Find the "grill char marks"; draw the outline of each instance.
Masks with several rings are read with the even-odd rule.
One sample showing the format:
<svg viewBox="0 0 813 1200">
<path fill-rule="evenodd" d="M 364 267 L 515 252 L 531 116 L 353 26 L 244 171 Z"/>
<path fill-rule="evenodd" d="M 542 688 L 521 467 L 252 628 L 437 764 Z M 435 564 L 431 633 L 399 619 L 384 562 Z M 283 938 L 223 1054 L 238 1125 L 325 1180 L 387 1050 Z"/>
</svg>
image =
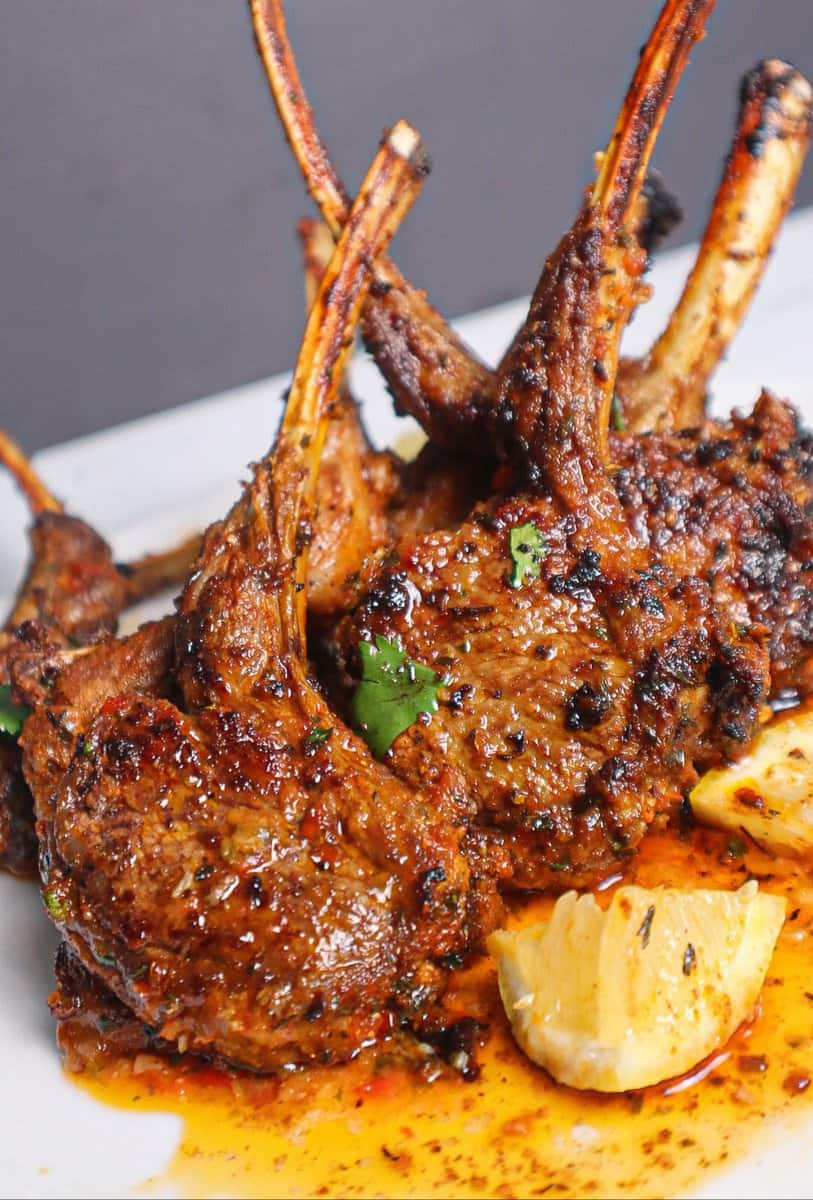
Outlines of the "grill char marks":
<svg viewBox="0 0 813 1200">
<path fill-rule="evenodd" d="M 695 764 L 718 761 L 748 737 L 767 693 L 767 652 L 747 628 L 737 631 L 714 604 L 708 584 L 689 575 L 683 579 L 662 563 L 628 574 L 591 547 L 576 552 L 568 546 L 572 522 L 544 498 L 515 498 L 490 505 L 458 529 L 404 541 L 356 610 L 337 630 L 338 653 L 351 673 L 357 669 L 356 646 L 379 635 L 400 642 L 410 657 L 445 676 L 438 713 L 400 734 L 385 758 L 388 765 L 412 787 L 447 776 L 478 808 L 467 837 L 472 870 L 493 872 L 505 887 L 559 887 L 589 884 L 628 854 L 658 812 L 666 810 L 695 779 Z M 517 590 L 506 581 L 510 564 L 508 531 L 531 522 L 543 533 L 546 547 L 538 579 L 526 578 Z M 410 606 L 381 604 L 394 578 Z"/>
<path fill-rule="evenodd" d="M 722 617 L 732 625 L 750 628 L 767 642 L 771 663 L 771 691 L 775 694 L 789 687 L 808 687 L 805 668 L 813 645 L 813 453 L 810 436 L 799 432 L 796 415 L 790 406 L 765 392 L 749 417 L 734 416 L 729 422 L 708 423 L 693 437 L 616 438 L 612 450 L 619 468 L 614 481 L 631 522 L 661 561 L 681 577 L 697 576 L 707 582 Z"/>
</svg>

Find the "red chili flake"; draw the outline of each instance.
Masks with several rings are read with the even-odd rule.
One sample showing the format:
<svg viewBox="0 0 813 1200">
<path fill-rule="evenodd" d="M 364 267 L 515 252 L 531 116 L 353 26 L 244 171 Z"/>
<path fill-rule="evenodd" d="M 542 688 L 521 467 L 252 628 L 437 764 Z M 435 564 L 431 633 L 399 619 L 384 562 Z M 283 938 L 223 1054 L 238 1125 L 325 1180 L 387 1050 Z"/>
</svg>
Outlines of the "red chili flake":
<svg viewBox="0 0 813 1200">
<path fill-rule="evenodd" d="M 394 1092 L 394 1078 L 390 1075 L 381 1074 L 372 1077 L 358 1085 L 356 1089 L 356 1094 L 359 1099 L 380 1099 Z"/>
<path fill-rule="evenodd" d="M 384 1010 L 381 1014 L 375 1027 L 375 1034 L 376 1038 L 380 1038 L 388 1036 L 393 1033 L 397 1025 L 397 1021 L 394 1013 L 390 1010 Z"/>
</svg>

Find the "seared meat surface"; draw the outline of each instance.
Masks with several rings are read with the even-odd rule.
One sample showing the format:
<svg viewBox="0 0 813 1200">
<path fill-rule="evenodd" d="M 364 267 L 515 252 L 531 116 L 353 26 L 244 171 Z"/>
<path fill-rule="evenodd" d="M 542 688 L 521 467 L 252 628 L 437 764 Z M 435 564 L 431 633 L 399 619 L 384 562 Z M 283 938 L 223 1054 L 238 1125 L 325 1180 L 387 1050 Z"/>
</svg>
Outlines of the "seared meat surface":
<svg viewBox="0 0 813 1200">
<path fill-rule="evenodd" d="M 473 938 L 468 907 L 469 869 L 458 847 L 463 831 L 460 799 L 443 781 L 418 793 L 401 785 L 333 715 L 309 678 L 304 631 L 308 520 L 325 423 L 376 249 L 390 237 L 418 184 L 422 160 L 413 134 L 400 125 L 381 148 L 313 308 L 275 455 L 255 468 L 254 479 L 228 517 L 207 532 L 199 561 L 179 604 L 171 699 L 159 694 L 168 673 L 161 654 L 169 622 L 129 639 L 131 681 L 103 647 L 58 671 L 48 702 L 27 721 L 22 737 L 27 778 L 36 798 L 46 902 L 78 959 L 165 1042 L 262 1071 L 304 1061 L 341 1061 L 400 1017 L 421 1012 L 442 989 L 444 956 L 459 952 Z M 156 664 L 152 681 L 142 663 L 149 650 Z"/>
<path fill-rule="evenodd" d="M 357 646 L 381 636 L 400 642 L 410 656 L 446 678 L 438 714 L 401 734 L 386 758 L 396 772 L 411 783 L 431 778 L 438 764 L 457 770 L 460 787 L 477 800 L 478 854 L 485 839 L 491 866 L 502 881 L 523 887 L 584 885 L 627 855 L 656 813 L 678 800 L 696 779 L 695 771 L 742 751 L 768 693 L 805 685 L 813 635 L 813 445 L 788 405 L 764 394 L 751 416 L 711 423 L 683 436 L 613 437 L 614 487 L 631 527 L 659 564 L 647 576 L 602 553 L 602 540 L 568 551 L 575 523 L 538 498 L 485 506 L 457 530 L 403 540 L 370 579 L 366 596 L 338 630 L 339 656 L 351 674 L 358 672 Z M 545 544 L 540 577 L 511 588 L 510 532 L 531 522 Z"/>
<path fill-rule="evenodd" d="M 9 658 L 21 648 L 45 649 L 83 646 L 110 636 L 115 629 L 128 586 L 114 564 L 108 545 L 85 522 L 50 508 L 38 514 L 31 531 L 31 563 L 5 627 L 0 636 L 0 684 L 9 684 Z M 24 781 L 18 745 L 0 735 L 0 867 L 18 874 L 31 874 L 36 865 L 36 843 L 32 819 L 32 801 Z"/>
<path fill-rule="evenodd" d="M 618 469 L 614 477 L 619 497 L 631 521 L 663 563 L 682 578 L 707 580 L 722 621 L 749 627 L 766 639 L 770 657 L 771 694 L 790 689 L 809 690 L 806 666 L 813 648 L 813 438 L 799 430 L 797 416 L 790 406 L 765 392 L 749 416 L 734 415 L 728 422 L 709 422 L 690 435 L 613 438 L 612 453 Z"/>
<path fill-rule="evenodd" d="M 706 583 L 677 577 L 664 565 L 632 572 L 615 556 L 604 556 L 599 539 L 575 551 L 569 544 L 572 524 L 546 500 L 517 498 L 483 508 L 459 529 L 402 542 L 340 634 L 351 666 L 357 645 L 382 636 L 399 642 L 413 660 L 430 666 L 445 679 L 438 712 L 399 735 L 385 760 L 402 779 L 421 787 L 450 772 L 459 791 L 473 798 L 479 811 L 470 831 L 470 852 L 505 884 L 525 888 L 581 886 L 608 872 L 631 851 L 659 810 L 665 811 L 695 781 L 694 762 L 709 762 L 747 742 L 767 692 L 767 655 L 746 629 L 736 630 L 715 607 Z M 545 550 L 539 577 L 512 588 L 509 534 L 531 523 L 543 535 Z"/>
<path fill-rule="evenodd" d="M 769 688 L 769 661 L 760 637 L 750 626 L 732 626 L 704 580 L 672 572 L 622 506 L 609 466 L 608 426 L 621 334 L 639 296 L 645 258 L 631 232 L 649 155 L 678 73 L 708 13 L 708 5 L 669 3 L 645 49 L 612 141 L 576 222 L 546 264 L 525 324 L 502 366 L 497 414 L 504 455 L 515 463 L 526 490 L 485 506 L 455 532 L 434 534 L 398 546 L 340 636 L 347 656 L 363 641 L 374 647 L 376 636 L 397 641 L 415 661 L 437 669 L 448 681 L 445 702 L 431 718 L 405 729 L 387 752 L 388 765 L 414 787 L 433 779 L 441 764 L 478 808 L 469 836 L 470 859 L 512 887 L 579 885 L 592 881 L 638 842 L 658 810 L 693 780 L 693 765 L 731 752 L 749 741 Z M 518 579 L 511 570 L 512 542 L 524 533 L 539 545 L 535 570 Z"/>
<path fill-rule="evenodd" d="M 785 404 L 764 395 L 752 415 L 683 430 L 725 337 L 691 367 L 691 396 L 673 388 L 661 398 L 650 362 L 618 368 L 621 339 L 632 310 L 648 296 L 641 231 L 657 217 L 644 185 L 659 124 L 714 0 L 668 0 L 642 55 L 611 141 L 573 224 L 545 265 L 525 322 L 495 373 L 475 361 L 382 254 L 427 170 L 417 135 L 401 122 L 387 136 L 351 208 L 316 136 L 287 44 L 278 0 L 252 0 L 258 39 L 292 143 L 337 245 L 314 300 L 279 438 L 228 515 L 208 530 L 174 616 L 120 640 L 88 631 L 98 643 L 78 653 L 63 636 L 36 636 L 40 597 L 5 660 L 15 699 L 32 707 L 20 737 L 26 781 L 35 799 L 44 900 L 64 939 L 54 1011 L 89 1044 L 106 1033 L 130 1053 L 148 1046 L 263 1071 L 344 1060 L 396 1028 L 436 1029 L 449 969 L 479 947 L 501 913 L 500 891 L 587 885 L 622 866 L 652 823 L 675 807 L 702 769 L 739 753 L 749 742 L 773 691 L 804 685 L 811 631 L 811 445 Z M 478 467 L 430 445 L 410 467 L 370 446 L 341 374 L 359 320 L 396 394 L 442 442 L 469 447 Z M 731 163 L 740 165 L 764 117 L 789 179 L 807 142 L 810 100 L 797 75 L 766 64 L 752 78 Z M 438 697 L 398 715 L 399 733 L 373 738 L 374 705 L 354 731 L 346 682 L 385 649 L 404 658 L 405 681 L 433 672 Z M 758 172 L 729 169 L 703 279 L 716 278 L 722 306 L 743 307 L 756 272 L 729 271 L 714 255 Z M 304 229 L 312 292 L 324 264 Z M 690 286 L 683 316 L 697 308 L 698 286 Z"/>
<path fill-rule="evenodd" d="M 5 641 L 15 638 L 32 645 L 40 642 L 65 646 L 87 645 L 114 633 L 127 593 L 127 584 L 114 564 L 108 544 L 83 521 L 59 512 L 44 512 L 36 520 L 31 531 L 31 565 L 6 626 Z"/>
<path fill-rule="evenodd" d="M 95 1065 L 108 1054 L 132 1057 L 142 1052 L 165 1051 L 171 1048 L 150 1038 L 144 1026 L 134 1019 L 132 1012 L 107 989 L 96 976 L 85 968 L 64 942 L 58 950 L 55 965 L 56 988 L 49 998 L 49 1007 L 57 1023 L 57 1042 L 65 1057 L 65 1064 L 68 1070 L 80 1072 L 90 1064 Z"/>
<path fill-rule="evenodd" d="M 8 738 L 0 741 L 0 867 L 18 875 L 32 875 L 36 869 L 37 845 L 34 827 L 33 801 L 23 775 L 21 757 L 18 746 Z"/>
</svg>

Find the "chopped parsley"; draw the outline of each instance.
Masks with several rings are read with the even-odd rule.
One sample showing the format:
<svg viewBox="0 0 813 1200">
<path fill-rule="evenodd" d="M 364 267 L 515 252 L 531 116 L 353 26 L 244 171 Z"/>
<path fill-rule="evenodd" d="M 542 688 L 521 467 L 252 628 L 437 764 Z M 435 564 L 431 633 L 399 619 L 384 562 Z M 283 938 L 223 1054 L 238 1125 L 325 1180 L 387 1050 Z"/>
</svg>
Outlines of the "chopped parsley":
<svg viewBox="0 0 813 1200">
<path fill-rule="evenodd" d="M 367 641 L 359 642 L 362 671 L 362 678 L 353 698 L 352 709 L 355 723 L 375 756 L 382 757 L 398 735 L 414 723 L 419 715 L 435 713 L 438 707 L 437 694 L 442 679 L 429 668 L 412 661 L 397 643 L 377 635 L 374 644 Z"/>
<path fill-rule="evenodd" d="M 0 734 L 16 739 L 21 731 L 24 722 L 30 711 L 27 707 L 15 704 L 11 698 L 11 689 L 9 684 L 0 685 Z"/>
<path fill-rule="evenodd" d="M 544 534 L 534 524 L 529 522 L 509 530 L 509 549 L 513 564 L 508 580 L 511 587 L 515 589 L 520 588 L 525 577 L 538 578 L 540 574 L 540 564 L 548 552 Z"/>
<path fill-rule="evenodd" d="M 611 402 L 610 418 L 612 427 L 615 432 L 626 432 L 626 424 L 620 399 L 617 393 L 614 393 Z"/>
<path fill-rule="evenodd" d="M 304 748 L 306 753 L 314 753 L 319 747 L 323 745 L 329 740 L 333 733 L 333 727 L 321 727 L 317 726 L 304 738 Z"/>
<path fill-rule="evenodd" d="M 64 904 L 54 890 L 44 890 L 43 899 L 46 907 L 52 918 L 57 921 L 63 920 L 66 915 L 66 910 Z"/>
</svg>

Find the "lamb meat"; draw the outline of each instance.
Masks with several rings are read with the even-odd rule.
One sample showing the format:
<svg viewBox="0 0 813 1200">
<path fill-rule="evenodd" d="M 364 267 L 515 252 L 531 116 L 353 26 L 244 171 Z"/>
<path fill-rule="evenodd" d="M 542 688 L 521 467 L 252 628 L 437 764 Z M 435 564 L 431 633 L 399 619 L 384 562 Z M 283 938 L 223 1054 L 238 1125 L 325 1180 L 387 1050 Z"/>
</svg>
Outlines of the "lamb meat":
<svg viewBox="0 0 813 1200">
<path fill-rule="evenodd" d="M 443 989 L 444 959 L 470 942 L 469 869 L 458 847 L 462 833 L 459 798 L 442 785 L 416 794 L 396 780 L 338 720 L 310 680 L 304 628 L 308 522 L 327 414 L 374 260 L 416 192 L 425 162 L 411 129 L 399 123 L 386 140 L 362 188 L 310 316 L 300 359 L 274 455 L 262 462 L 230 515 L 208 531 L 197 567 L 182 597 L 176 634 L 175 702 L 146 690 L 120 691 L 93 668 L 94 651 L 65 669 L 90 672 L 91 703 L 80 694 L 67 714 L 55 700 L 36 707 L 21 733 L 28 781 L 36 798 L 45 902 L 78 960 L 140 1019 L 173 1045 L 266 1071 L 291 1062 L 342 1060 Z M 48 761 L 66 753 L 59 725 L 72 730 L 70 765 L 55 785 Z"/>
<path fill-rule="evenodd" d="M 674 571 L 624 510 L 609 465 L 608 422 L 621 334 L 634 305 L 645 258 L 629 232 L 648 160 L 668 99 L 712 5 L 669 0 L 647 45 L 596 183 L 575 223 L 546 265 L 523 332 L 501 373 L 499 408 L 505 448 L 528 483 L 482 505 L 459 528 L 405 541 L 391 552 L 341 636 L 349 660 L 362 644 L 374 656 L 383 637 L 444 678 L 439 710 L 398 735 L 384 761 L 411 786 L 428 786 L 442 769 L 478 807 L 466 845 L 471 861 L 510 887 L 580 886 L 617 867 L 660 812 L 693 783 L 695 763 L 711 763 L 748 743 L 769 690 L 769 661 L 762 637 L 749 625 L 733 625 L 717 606 L 707 580 Z"/>
</svg>

